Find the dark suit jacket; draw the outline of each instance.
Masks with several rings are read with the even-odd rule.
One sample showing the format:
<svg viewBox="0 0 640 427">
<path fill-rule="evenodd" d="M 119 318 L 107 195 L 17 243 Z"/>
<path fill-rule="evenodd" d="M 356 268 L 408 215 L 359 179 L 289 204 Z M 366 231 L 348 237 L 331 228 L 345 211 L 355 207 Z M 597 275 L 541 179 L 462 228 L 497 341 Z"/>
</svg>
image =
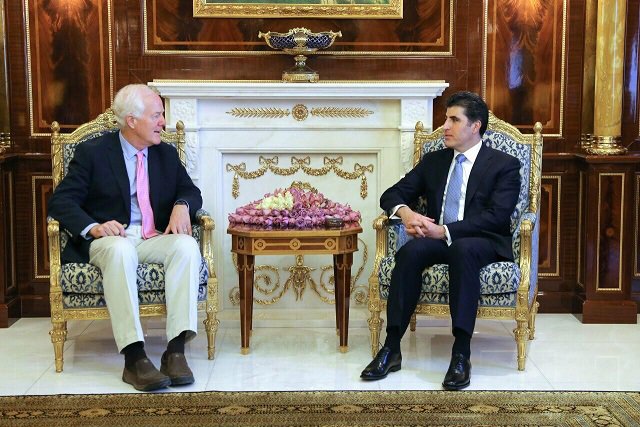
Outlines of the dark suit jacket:
<svg viewBox="0 0 640 427">
<path fill-rule="evenodd" d="M 78 234 L 91 223 L 101 223 L 111 220 L 115 220 L 123 224 L 129 224 L 131 211 L 130 186 L 118 133 L 114 132 L 80 144 L 76 148 L 74 157 L 69 164 L 68 172 L 56 189 L 49 201 L 48 215 L 58 220 L 62 226 L 72 234 L 71 242 L 66 246 L 62 255 L 63 262 L 89 262 L 89 247 L 91 242 Z M 156 229 L 164 231 L 168 224 L 174 202 L 181 199 L 188 202 L 193 223 L 196 211 L 203 206 L 200 191 L 193 183 L 182 164 L 174 147 L 165 143 L 148 148 L 148 168 L 151 206 L 153 210 Z"/>
<path fill-rule="evenodd" d="M 517 202 L 520 187 L 519 162 L 516 158 L 500 151 L 487 147 L 484 141 L 471 171 L 467 185 L 463 220 L 446 225 L 453 240 L 463 237 L 487 237 L 492 241 L 498 254 L 507 259 L 513 259 L 511 243 L 510 218 Z M 445 187 L 449 169 L 455 151 L 447 149 L 426 153 L 419 163 L 397 183 L 383 193 L 380 200 L 381 207 L 389 214 L 394 207 L 401 204 L 413 205 L 421 195 L 427 200 L 427 216 L 437 221 L 440 217 Z"/>
</svg>

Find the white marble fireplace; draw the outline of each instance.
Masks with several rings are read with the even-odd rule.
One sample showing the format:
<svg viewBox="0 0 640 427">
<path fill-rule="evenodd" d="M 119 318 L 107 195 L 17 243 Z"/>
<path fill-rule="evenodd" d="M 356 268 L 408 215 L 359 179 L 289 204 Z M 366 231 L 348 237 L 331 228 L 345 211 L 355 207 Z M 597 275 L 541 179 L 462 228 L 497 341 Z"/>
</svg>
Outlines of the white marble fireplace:
<svg viewBox="0 0 640 427">
<path fill-rule="evenodd" d="M 360 236 L 359 251 L 354 257 L 352 275 L 355 279 L 351 304 L 351 326 L 364 326 L 367 315 L 365 300 L 375 252 L 375 236 L 371 224 L 380 211 L 378 204 L 380 194 L 411 167 L 413 133 L 416 121 L 421 120 L 427 129 L 433 129 L 433 100 L 449 85 L 441 81 L 368 82 L 328 81 L 317 83 L 285 83 L 277 81 L 190 81 L 156 80 L 150 83 L 164 97 L 168 127 L 174 127 L 179 119 L 186 125 L 188 172 L 202 191 L 204 206 L 214 217 L 216 228 L 214 236 L 216 271 L 219 280 L 220 318 L 224 321 L 237 321 L 240 309 L 234 303 L 238 290 L 238 280 L 226 229 L 228 225 L 227 215 L 241 205 L 262 198 L 265 193 L 288 186 L 294 181 L 305 182 L 332 200 L 348 204 L 361 212 L 363 232 Z M 302 281 L 294 281 L 289 269 L 297 264 L 294 256 L 266 257 L 256 258 L 254 320 L 254 326 L 330 326 L 336 321 L 333 308 L 331 257 L 306 257 L 301 260 L 308 269 Z"/>
</svg>

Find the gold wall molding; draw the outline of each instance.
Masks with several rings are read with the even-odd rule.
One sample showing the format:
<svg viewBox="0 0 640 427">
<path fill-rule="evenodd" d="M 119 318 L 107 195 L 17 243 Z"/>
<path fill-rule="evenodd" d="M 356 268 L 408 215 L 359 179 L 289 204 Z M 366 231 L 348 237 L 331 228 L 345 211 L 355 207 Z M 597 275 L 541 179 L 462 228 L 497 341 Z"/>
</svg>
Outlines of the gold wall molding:
<svg viewBox="0 0 640 427">
<path fill-rule="evenodd" d="M 39 264 L 39 247 L 40 243 L 44 243 L 46 245 L 47 240 L 46 223 L 46 215 L 41 215 L 45 212 L 43 203 L 45 203 L 43 191 L 37 192 L 38 187 L 37 182 L 44 180 L 52 182 L 52 175 L 43 176 L 32 176 L 32 218 L 33 248 L 33 262 L 34 274 L 33 278 L 38 279 L 47 279 L 50 277 L 48 273 L 40 271 Z M 38 235 L 38 220 L 43 221 L 44 223 L 44 234 L 41 236 Z M 38 206 L 43 209 L 38 210 Z M 40 196 L 40 202 L 37 201 Z M 45 255 L 49 254 L 47 248 L 47 252 Z"/>
<path fill-rule="evenodd" d="M 543 277 L 559 277 L 560 275 L 559 271 L 560 259 L 560 240 L 561 230 L 560 226 L 561 222 L 561 200 L 562 180 L 562 176 L 558 175 L 542 175 L 542 180 L 555 180 L 557 183 L 556 204 L 557 202 L 556 216 L 555 239 L 556 237 L 555 258 L 555 271 L 551 273 L 544 273 L 538 272 L 538 276 Z M 549 242 L 549 250 L 550 248 L 551 242 Z M 542 218 L 538 218 L 539 222 Z"/>
<path fill-rule="evenodd" d="M 243 18 L 338 18 L 363 19 L 401 19 L 403 15 L 403 0 L 390 0 L 386 3 L 373 3 L 369 2 L 364 4 L 352 1 L 347 4 L 313 4 L 307 5 L 303 3 L 294 4 L 288 3 L 277 3 L 266 1 L 262 2 L 230 4 L 226 2 L 218 2 L 211 0 L 193 0 L 193 16 L 197 17 L 232 18 L 230 17 Z"/>
<path fill-rule="evenodd" d="M 320 275 L 317 281 L 314 277 L 318 269 L 305 265 L 303 255 L 296 255 L 294 264 L 279 268 L 273 265 L 255 265 L 254 290 L 265 297 L 254 296 L 254 302 L 261 305 L 272 305 L 276 303 L 291 289 L 295 294 L 295 302 L 302 301 L 304 293 L 307 288 L 311 289 L 321 301 L 327 304 L 335 304 L 335 281 L 333 265 L 322 265 L 319 271 Z M 361 305 L 367 304 L 368 286 L 356 284 L 361 277 L 368 259 L 368 247 L 362 239 L 358 239 L 363 248 L 362 255 L 362 260 L 356 273 L 351 280 L 350 288 L 352 297 L 356 304 Z M 235 306 L 239 305 L 240 301 L 239 287 L 236 286 L 229 291 L 228 297 L 230 302 Z M 234 267 L 238 273 L 237 254 L 233 254 Z M 281 277 L 280 270 L 288 273 L 283 283 Z"/>
<path fill-rule="evenodd" d="M 259 178 L 269 171 L 280 176 L 289 176 L 301 171 L 310 176 L 323 176 L 333 171 L 338 177 L 348 180 L 361 179 L 360 192 L 361 199 L 365 199 L 368 195 L 368 187 L 366 173 L 372 173 L 374 169 L 373 164 L 363 165 L 356 163 L 353 168 L 353 172 L 346 171 L 340 167 L 343 163 L 343 156 L 331 157 L 325 156 L 323 160 L 324 166 L 318 168 L 314 168 L 310 166 L 311 161 L 310 156 L 299 158 L 295 156 L 291 156 L 291 166 L 287 168 L 278 167 L 279 157 L 275 156 L 271 158 L 260 156 L 259 161 L 260 167 L 254 171 L 248 172 L 246 169 L 246 163 L 232 164 L 226 163 L 226 172 L 234 172 L 232 187 L 232 194 L 233 198 L 238 198 L 240 193 L 240 188 L 239 179 L 251 180 Z"/>
</svg>

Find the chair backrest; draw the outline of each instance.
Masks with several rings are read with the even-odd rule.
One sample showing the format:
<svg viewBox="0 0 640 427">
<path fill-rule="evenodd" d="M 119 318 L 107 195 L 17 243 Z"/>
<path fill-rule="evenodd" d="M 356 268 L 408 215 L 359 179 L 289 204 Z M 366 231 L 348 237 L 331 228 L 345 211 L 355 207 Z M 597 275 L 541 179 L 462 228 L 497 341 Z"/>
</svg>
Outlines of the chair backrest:
<svg viewBox="0 0 640 427">
<path fill-rule="evenodd" d="M 117 132 L 119 130 L 113 111 L 108 108 L 105 112 L 98 115 L 95 119 L 80 126 L 72 132 L 67 134 L 60 133 L 60 127 L 58 122 L 54 121 L 51 126 L 52 131 L 51 140 L 52 172 L 54 190 L 66 174 L 69 163 L 75 154 L 75 150 L 78 144 L 94 139 L 107 133 Z M 174 146 L 183 164 L 186 164 L 184 123 L 181 121 L 176 122 L 176 132 L 170 132 L 162 131 L 161 136 L 161 140 Z"/>
<path fill-rule="evenodd" d="M 529 212 L 537 214 L 539 209 L 543 138 L 542 137 L 542 125 L 538 121 L 534 126 L 534 134 L 524 135 L 512 125 L 497 118 L 494 114 L 490 111 L 488 125 L 483 138 L 483 143 L 493 148 L 504 152 L 518 159 L 520 163 L 521 186 L 517 204 L 511 216 L 511 231 L 513 235 L 513 249 L 515 262 L 519 262 L 520 252 L 520 246 L 519 225 L 525 213 Z M 444 149 L 444 132 L 442 126 L 431 133 L 425 132 L 422 122 L 418 122 L 415 127 L 414 142 L 414 165 L 418 163 L 422 156 L 429 152 Z M 416 209 L 425 212 L 423 199 Z"/>
</svg>

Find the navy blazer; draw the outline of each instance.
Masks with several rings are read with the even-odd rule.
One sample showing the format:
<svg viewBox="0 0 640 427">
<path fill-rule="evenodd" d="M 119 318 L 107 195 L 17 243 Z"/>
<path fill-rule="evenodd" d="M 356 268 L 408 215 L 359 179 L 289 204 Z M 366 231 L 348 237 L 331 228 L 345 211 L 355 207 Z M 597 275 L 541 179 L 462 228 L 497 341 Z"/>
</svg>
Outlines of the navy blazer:
<svg viewBox="0 0 640 427">
<path fill-rule="evenodd" d="M 129 224 L 131 212 L 130 186 L 118 132 L 113 132 L 89 141 L 78 144 L 65 176 L 55 190 L 49 201 L 48 215 L 59 221 L 62 227 L 71 233 L 71 240 L 64 250 L 62 256 L 62 262 L 88 262 L 91 239 L 87 240 L 80 235 L 81 231 L 92 223 L 103 223 L 110 220 L 115 220 L 123 224 Z M 162 232 L 167 228 L 175 200 L 184 200 L 188 202 L 192 222 L 194 222 L 196 211 L 202 207 L 202 198 L 199 190 L 193 183 L 182 164 L 174 147 L 165 143 L 148 147 L 148 168 L 151 204 L 154 215 L 155 228 Z"/>
<path fill-rule="evenodd" d="M 447 224 L 452 241 L 462 237 L 486 237 L 491 240 L 497 253 L 502 257 L 509 260 L 513 260 L 512 245 L 512 237 L 510 229 L 510 217 L 514 210 L 517 202 L 520 188 L 519 161 L 515 157 L 489 147 L 482 141 L 482 146 L 471 170 L 467 185 L 463 220 Z M 425 154 L 419 163 L 398 182 L 383 193 L 380 199 L 380 206 L 389 214 L 394 207 L 401 204 L 413 206 L 422 195 L 427 201 L 427 216 L 434 219 L 437 223 L 440 218 L 445 187 L 450 166 L 453 158 L 454 150 L 447 148 Z"/>
</svg>

